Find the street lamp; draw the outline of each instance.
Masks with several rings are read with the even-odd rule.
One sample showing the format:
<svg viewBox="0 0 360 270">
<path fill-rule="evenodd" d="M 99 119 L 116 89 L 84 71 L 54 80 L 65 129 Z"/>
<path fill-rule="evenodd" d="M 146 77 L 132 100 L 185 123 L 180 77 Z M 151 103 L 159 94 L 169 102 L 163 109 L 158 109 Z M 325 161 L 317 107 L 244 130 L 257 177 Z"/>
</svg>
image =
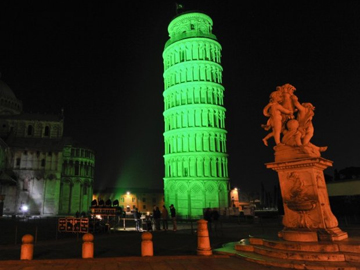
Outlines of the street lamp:
<svg viewBox="0 0 360 270">
<path fill-rule="evenodd" d="M 25 215 L 28 211 L 29 207 L 27 205 L 23 204 L 21 207 L 22 214 Z"/>
</svg>

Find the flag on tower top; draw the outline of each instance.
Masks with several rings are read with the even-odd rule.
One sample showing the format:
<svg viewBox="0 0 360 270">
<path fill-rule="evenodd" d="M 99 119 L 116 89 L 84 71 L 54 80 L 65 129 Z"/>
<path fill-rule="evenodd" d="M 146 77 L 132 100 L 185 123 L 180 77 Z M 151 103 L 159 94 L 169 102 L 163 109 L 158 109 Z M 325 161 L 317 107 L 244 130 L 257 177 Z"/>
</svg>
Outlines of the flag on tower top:
<svg viewBox="0 0 360 270">
<path fill-rule="evenodd" d="M 176 3 L 176 14 L 180 13 L 179 12 L 179 10 L 183 9 L 184 7 L 182 4 Z"/>
</svg>

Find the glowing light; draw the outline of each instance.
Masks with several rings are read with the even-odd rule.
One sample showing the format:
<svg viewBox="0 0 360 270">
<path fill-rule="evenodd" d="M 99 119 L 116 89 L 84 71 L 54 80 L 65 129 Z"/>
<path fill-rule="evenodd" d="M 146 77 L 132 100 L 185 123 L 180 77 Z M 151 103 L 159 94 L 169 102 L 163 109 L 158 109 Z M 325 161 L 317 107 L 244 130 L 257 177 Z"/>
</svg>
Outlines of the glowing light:
<svg viewBox="0 0 360 270">
<path fill-rule="evenodd" d="M 27 205 L 22 205 L 21 207 L 21 211 L 26 212 L 27 212 L 29 208 L 28 207 Z"/>
<path fill-rule="evenodd" d="M 222 84 L 221 47 L 212 31 L 213 20 L 206 14 L 196 12 L 179 15 L 170 22 L 168 29 L 170 38 L 166 43 L 163 53 L 164 69 L 164 114 L 165 130 L 164 134 L 165 150 L 164 158 L 165 164 L 164 191 L 166 204 L 174 204 L 178 215 L 196 218 L 203 215 L 203 209 L 210 207 L 227 207 L 229 188 L 228 167 L 225 124 L 224 91 Z"/>
<path fill-rule="evenodd" d="M 130 192 L 128 190 L 126 194 L 129 196 L 130 194 Z"/>
</svg>

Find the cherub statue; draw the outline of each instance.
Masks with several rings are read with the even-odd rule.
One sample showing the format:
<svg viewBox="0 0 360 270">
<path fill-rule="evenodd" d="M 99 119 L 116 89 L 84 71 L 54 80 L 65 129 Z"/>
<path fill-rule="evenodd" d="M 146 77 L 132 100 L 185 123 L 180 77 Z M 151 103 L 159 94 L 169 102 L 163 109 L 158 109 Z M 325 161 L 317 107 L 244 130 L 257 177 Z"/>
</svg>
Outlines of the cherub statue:
<svg viewBox="0 0 360 270">
<path fill-rule="evenodd" d="M 299 130 L 299 123 L 297 120 L 293 119 L 292 119 L 288 121 L 286 125 L 287 128 L 283 130 L 283 134 L 284 134 L 281 141 L 284 145 L 293 146 L 300 146 L 302 145 L 302 141 L 301 140 L 302 134 Z"/>
<path fill-rule="evenodd" d="M 277 87 L 277 90 L 271 93 L 270 98 L 269 104 L 263 108 L 263 114 L 269 118 L 266 125 L 261 126 L 266 130 L 272 129 L 272 131 L 266 136 L 263 139 L 264 144 L 268 147 L 268 142 L 267 142 L 269 138 L 274 137 L 276 145 L 281 144 L 280 138 L 283 124 L 283 114 L 288 115 L 292 115 L 292 111 L 283 107 L 281 104 L 283 101 L 283 96 L 281 91 Z"/>
<path fill-rule="evenodd" d="M 297 110 L 295 105 L 293 101 L 295 98 L 297 101 L 297 97 L 294 95 L 294 91 L 296 91 L 296 88 L 290 84 L 289 85 L 288 83 L 280 87 L 279 85 L 277 88 L 280 92 L 281 91 L 283 98 L 283 100 L 281 104 L 284 108 L 294 112 Z M 283 115 L 283 121 L 284 127 L 287 120 L 294 118 L 293 117 L 293 115 L 289 116 L 290 115 Z"/>
<path fill-rule="evenodd" d="M 312 119 L 314 115 L 314 113 L 315 107 L 310 103 L 304 103 L 300 104 L 297 100 L 297 102 L 295 102 L 296 107 L 298 108 L 297 119 L 299 122 L 299 129 L 302 133 L 302 144 L 305 145 L 309 143 L 314 134 L 314 128 L 312 123 Z"/>
<path fill-rule="evenodd" d="M 319 147 L 311 143 L 310 141 L 314 133 L 314 128 L 312 123 L 315 107 L 310 103 L 300 103 L 297 96 L 293 94 L 296 88 L 289 84 L 276 87 L 277 90 L 271 93 L 269 104 L 263 109 L 263 114 L 269 118 L 267 124 L 261 126 L 266 130 L 272 129 L 272 132 L 263 138 L 264 145 L 268 146 L 268 139 L 274 137 L 276 145 L 275 152 L 276 152 L 275 156 L 279 159 L 302 158 L 307 156 L 316 157 L 320 156 L 320 152 L 326 151 L 327 147 Z M 296 120 L 292 113 L 296 112 Z"/>
<path fill-rule="evenodd" d="M 328 147 L 319 147 L 311 143 L 310 140 L 313 134 L 313 126 L 308 123 L 309 131 L 302 127 L 301 128 L 299 120 L 292 119 L 287 122 L 286 127 L 283 131 L 283 136 L 281 142 L 286 146 L 295 147 L 299 147 L 300 151 L 310 156 L 320 156 L 320 152 L 326 151 Z M 310 104 L 309 102 L 305 104 Z M 298 115 L 299 118 L 299 112 Z"/>
</svg>

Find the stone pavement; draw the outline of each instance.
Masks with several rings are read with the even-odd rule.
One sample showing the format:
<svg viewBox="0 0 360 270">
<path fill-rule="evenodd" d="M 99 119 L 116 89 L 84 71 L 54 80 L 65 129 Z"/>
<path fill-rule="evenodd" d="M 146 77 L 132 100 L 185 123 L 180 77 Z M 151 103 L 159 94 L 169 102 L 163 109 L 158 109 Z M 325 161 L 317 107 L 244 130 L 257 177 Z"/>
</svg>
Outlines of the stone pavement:
<svg viewBox="0 0 360 270">
<path fill-rule="evenodd" d="M 285 269 L 283 268 L 278 268 L 261 266 L 247 261 L 246 260 L 233 257 L 217 255 L 207 257 L 191 256 L 166 256 L 144 257 L 121 257 L 89 259 L 34 260 L 30 261 L 0 261 L 0 270 L 33 270 L 45 270 L 49 269 L 54 270 L 60 269 L 75 270 L 81 269 L 92 270 L 110 270 L 115 269 L 138 270 L 220 270 L 224 269 L 231 270 L 256 270 L 267 269 L 272 270 Z"/>
<path fill-rule="evenodd" d="M 204 269 L 209 270 L 226 269 L 263 270 L 261 269 L 285 270 L 285 268 L 263 266 L 248 261 L 243 258 L 239 258 L 226 255 L 215 255 L 204 257 L 196 255 L 197 243 L 197 233 L 192 231 L 189 225 L 180 223 L 177 232 L 169 231 L 157 231 L 153 232 L 154 257 L 141 257 L 141 233 L 129 230 L 94 235 L 94 259 L 81 259 L 81 249 L 82 243 L 81 238 L 74 234 L 67 238 L 56 240 L 40 241 L 34 245 L 34 259 L 30 261 L 20 261 L 20 244 L 14 245 L 0 245 L 0 269 L 22 269 L 26 270 L 37 269 L 99 269 L 106 270 L 123 268 L 140 270 L 144 269 L 175 270 L 179 269 L 186 270 Z M 219 226 L 217 231 L 210 231 L 210 242 L 213 250 L 222 246 L 227 243 L 238 241 L 251 235 L 276 235 L 282 226 L 279 221 L 271 219 L 253 223 L 246 221 L 225 221 Z M 349 232 L 350 237 L 355 234 L 359 235 L 359 226 L 347 226 L 342 229 Z"/>
</svg>

